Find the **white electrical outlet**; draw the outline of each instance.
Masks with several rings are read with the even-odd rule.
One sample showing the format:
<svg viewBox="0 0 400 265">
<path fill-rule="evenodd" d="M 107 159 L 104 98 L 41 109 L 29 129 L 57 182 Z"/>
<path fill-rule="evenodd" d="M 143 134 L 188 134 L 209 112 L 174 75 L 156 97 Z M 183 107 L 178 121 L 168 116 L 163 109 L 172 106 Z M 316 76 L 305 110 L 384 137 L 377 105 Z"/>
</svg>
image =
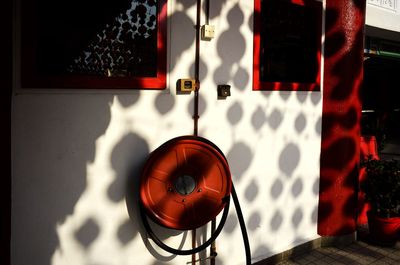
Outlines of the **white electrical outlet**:
<svg viewBox="0 0 400 265">
<path fill-rule="evenodd" d="M 215 26 L 213 25 L 203 25 L 201 28 L 201 39 L 204 40 L 208 40 L 208 41 L 214 38 L 215 34 Z"/>
</svg>

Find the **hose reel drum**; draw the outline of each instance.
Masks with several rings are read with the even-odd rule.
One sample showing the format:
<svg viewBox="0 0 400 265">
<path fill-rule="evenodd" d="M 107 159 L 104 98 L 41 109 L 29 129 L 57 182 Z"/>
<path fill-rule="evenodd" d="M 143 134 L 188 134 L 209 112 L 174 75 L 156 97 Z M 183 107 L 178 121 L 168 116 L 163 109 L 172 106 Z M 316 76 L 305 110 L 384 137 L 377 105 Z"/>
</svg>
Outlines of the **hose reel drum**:
<svg viewBox="0 0 400 265">
<path fill-rule="evenodd" d="M 140 191 L 140 198 L 146 213 L 153 221 L 165 227 L 178 230 L 191 230 L 203 226 L 217 216 L 225 206 L 231 191 L 231 177 L 228 164 L 221 151 L 211 142 L 203 138 L 191 136 L 183 136 L 168 141 L 152 152 L 144 167 L 142 175 Z"/>
<path fill-rule="evenodd" d="M 249 242 L 244 220 L 237 195 L 232 181 L 228 163 L 221 150 L 209 140 L 196 136 L 180 136 L 172 139 L 163 144 L 151 153 L 145 164 L 141 177 L 140 190 L 140 213 L 144 227 L 148 234 L 159 247 L 175 255 L 190 255 L 202 251 L 214 242 L 222 230 L 228 215 L 231 195 L 235 206 L 243 238 L 246 255 L 246 264 L 251 264 L 251 256 Z M 218 225 L 212 233 L 209 239 L 199 246 L 186 250 L 172 248 L 161 241 L 153 231 L 148 222 L 147 217 L 151 218 L 154 222 L 167 228 L 178 230 L 192 230 L 205 225 L 216 217 L 223 210 L 222 214 Z"/>
</svg>

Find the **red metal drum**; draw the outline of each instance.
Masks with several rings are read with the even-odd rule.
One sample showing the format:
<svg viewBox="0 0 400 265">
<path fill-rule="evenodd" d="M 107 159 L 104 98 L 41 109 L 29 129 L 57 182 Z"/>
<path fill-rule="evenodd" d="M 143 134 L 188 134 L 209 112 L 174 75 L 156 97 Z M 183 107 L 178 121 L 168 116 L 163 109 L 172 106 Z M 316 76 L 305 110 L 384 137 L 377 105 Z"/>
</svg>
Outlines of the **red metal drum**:
<svg viewBox="0 0 400 265">
<path fill-rule="evenodd" d="M 225 200 L 231 193 L 231 177 L 228 164 L 222 152 L 211 142 L 203 138 L 194 136 L 181 136 L 168 141 L 153 151 L 145 165 L 141 178 L 140 198 L 148 216 L 161 225 L 172 229 L 183 230 L 191 230 L 204 225 L 218 215 L 225 206 Z"/>
</svg>

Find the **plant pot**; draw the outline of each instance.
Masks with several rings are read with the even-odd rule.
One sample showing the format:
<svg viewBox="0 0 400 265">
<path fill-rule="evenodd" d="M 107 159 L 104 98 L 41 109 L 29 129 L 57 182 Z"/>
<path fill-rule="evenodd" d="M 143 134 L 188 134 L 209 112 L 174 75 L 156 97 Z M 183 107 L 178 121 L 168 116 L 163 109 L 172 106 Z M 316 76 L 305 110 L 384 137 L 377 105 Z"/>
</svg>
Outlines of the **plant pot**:
<svg viewBox="0 0 400 265">
<path fill-rule="evenodd" d="M 377 216 L 370 211 L 368 213 L 368 220 L 369 232 L 371 241 L 380 245 L 387 246 L 394 245 L 399 238 L 400 232 L 400 217 L 383 218 Z"/>
</svg>

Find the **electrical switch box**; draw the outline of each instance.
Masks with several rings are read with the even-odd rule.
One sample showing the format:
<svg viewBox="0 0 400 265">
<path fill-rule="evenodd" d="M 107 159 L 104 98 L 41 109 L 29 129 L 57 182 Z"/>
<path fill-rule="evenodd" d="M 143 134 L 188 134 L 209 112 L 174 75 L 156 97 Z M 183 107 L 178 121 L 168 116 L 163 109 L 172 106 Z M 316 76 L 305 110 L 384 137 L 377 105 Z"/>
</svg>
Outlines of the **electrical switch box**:
<svg viewBox="0 0 400 265">
<path fill-rule="evenodd" d="M 205 25 L 201 26 L 201 38 L 202 40 L 206 40 L 208 41 L 214 38 L 215 34 L 215 27 L 212 25 Z"/>
<path fill-rule="evenodd" d="M 218 98 L 223 99 L 227 99 L 225 98 L 231 95 L 230 89 L 230 85 L 229 85 L 223 84 L 225 85 L 218 85 L 217 88 Z"/>
<path fill-rule="evenodd" d="M 197 85 L 195 79 L 178 79 L 177 84 L 177 90 L 181 92 L 190 92 L 195 90 Z"/>
</svg>

